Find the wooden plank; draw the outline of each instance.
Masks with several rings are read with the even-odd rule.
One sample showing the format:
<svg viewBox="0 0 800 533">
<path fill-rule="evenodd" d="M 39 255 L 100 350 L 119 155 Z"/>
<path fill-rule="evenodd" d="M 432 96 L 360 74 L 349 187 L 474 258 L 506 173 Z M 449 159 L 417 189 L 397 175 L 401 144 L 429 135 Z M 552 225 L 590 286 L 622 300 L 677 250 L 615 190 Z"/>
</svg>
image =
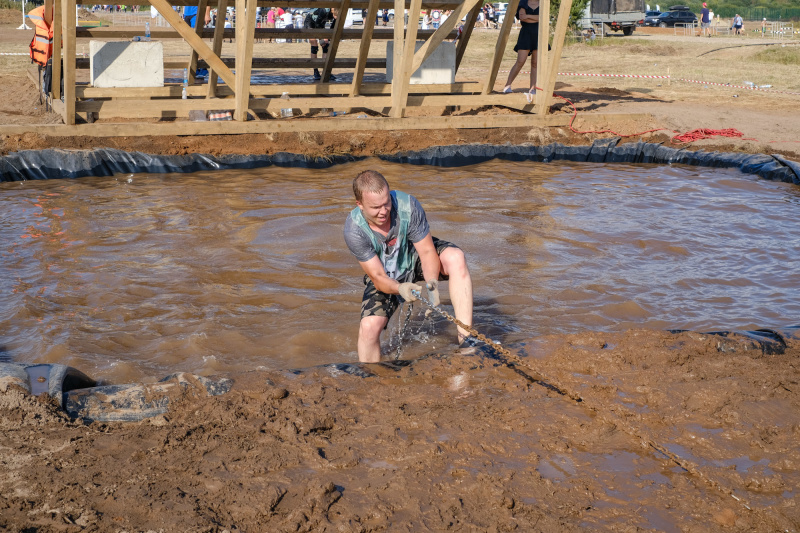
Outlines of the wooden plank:
<svg viewBox="0 0 800 533">
<path fill-rule="evenodd" d="M 548 70 L 548 76 L 545 82 L 543 93 L 538 106 L 537 113 L 542 115 L 547 113 L 552 101 L 554 88 L 565 39 L 572 4 L 572 0 L 561 0 L 557 22 L 553 40 L 553 49 L 551 53 L 551 58 Z"/>
<path fill-rule="evenodd" d="M 87 86 L 76 86 L 76 94 L 78 98 L 111 98 L 123 100 L 128 99 L 172 98 L 181 97 L 181 84 L 169 84 L 162 87 L 126 88 L 99 88 Z M 350 85 L 335 83 L 316 83 L 314 84 L 297 84 L 251 85 L 250 91 L 252 96 L 279 96 L 284 92 L 288 92 L 292 95 L 316 95 L 320 96 L 337 95 L 348 95 Z M 408 94 L 447 94 L 453 97 L 463 93 L 472 94 L 480 91 L 479 82 L 471 81 L 451 84 L 432 85 L 428 84 L 410 85 Z M 391 94 L 391 85 L 382 83 L 362 84 L 360 95 L 380 95 Z M 202 97 L 205 93 L 205 86 L 190 86 L 187 92 L 189 97 Z M 235 93 L 229 86 L 221 86 L 217 93 L 219 97 L 230 97 Z M 35 67 L 28 70 L 29 77 L 35 84 L 38 71 Z"/>
<path fill-rule="evenodd" d="M 217 24 L 214 30 L 213 41 L 213 54 L 219 57 L 221 55 L 222 43 L 224 36 L 223 31 L 225 27 L 221 24 Z M 209 72 L 207 94 L 208 99 L 216 96 L 217 92 L 218 77 L 214 72 L 213 68 L 209 68 Z M 219 13 L 227 13 L 227 0 L 218 0 L 217 11 Z"/>
<path fill-rule="evenodd" d="M 518 13 L 519 0 L 510 0 L 507 7 L 507 12 L 496 43 L 495 52 L 483 90 L 483 94 L 490 94 L 493 90 L 500 64 L 504 55 L 510 32 L 514 19 L 514 14 Z"/>
<path fill-rule="evenodd" d="M 279 5 L 292 9 L 299 8 L 337 8 L 340 4 L 340 0 L 286 0 Z M 460 3 L 458 0 L 424 0 L 422 7 L 426 9 L 453 10 L 457 8 Z M 193 6 L 198 4 L 198 0 L 170 0 L 170 4 L 177 7 L 182 6 Z M 369 0 L 356 0 L 351 3 L 351 8 L 367 9 Z M 394 9 L 395 7 L 393 0 L 382 0 L 379 5 L 379 9 Z M 148 0 L 127 0 L 126 6 L 138 5 L 150 6 Z M 274 0 L 258 0 L 258 7 L 268 7 L 276 4 Z"/>
<path fill-rule="evenodd" d="M 64 66 L 64 88 L 63 95 L 65 107 L 63 115 L 65 124 L 70 125 L 75 124 L 76 120 L 76 113 L 75 80 L 76 72 L 74 60 L 76 53 L 76 38 L 75 34 L 76 20 L 76 7 L 75 0 L 62 0 L 62 29 Z"/>
<path fill-rule="evenodd" d="M 455 67 L 457 73 L 467 46 L 474 28 L 477 22 L 477 19 L 482 7 L 481 3 L 477 3 L 470 12 L 465 23 L 462 34 L 459 38 L 457 45 L 456 56 L 456 62 Z"/>
<path fill-rule="evenodd" d="M 220 59 L 203 41 L 199 36 L 195 34 L 192 30 L 172 8 L 167 0 L 149 0 L 152 4 L 171 26 L 178 31 L 187 42 L 216 72 L 228 85 L 235 86 L 235 79 L 233 74 L 230 70 Z"/>
<path fill-rule="evenodd" d="M 537 94 L 535 100 L 536 104 L 540 106 L 543 99 L 543 89 L 549 77 L 549 61 L 550 53 L 548 49 L 549 45 L 550 13 L 550 0 L 540 0 L 539 5 L 539 32 L 537 60 L 537 73 L 535 83 L 537 90 Z"/>
<path fill-rule="evenodd" d="M 257 28 L 254 35 L 259 38 L 322 39 L 330 39 L 333 33 L 333 29 L 295 28 Z M 103 27 L 94 28 L 79 27 L 76 34 L 80 38 L 109 39 L 123 39 L 127 40 L 141 35 L 141 29 L 114 29 Z M 178 32 L 173 30 L 152 30 L 150 38 L 158 40 L 183 38 Z M 343 28 L 342 39 L 354 40 L 363 39 L 363 30 L 359 28 Z M 374 28 L 372 36 L 374 40 L 392 40 L 394 35 L 392 29 Z M 231 39 L 235 37 L 235 29 L 220 27 L 224 39 Z M 213 29 L 202 29 L 200 36 L 204 39 L 213 39 L 217 28 Z M 436 30 L 418 30 L 418 37 L 431 37 Z M 454 30 L 446 38 L 453 39 L 458 35 Z M 350 8 L 354 8 L 351 2 Z"/>
<path fill-rule="evenodd" d="M 200 38 L 203 31 L 205 22 L 204 21 L 207 0 L 199 0 L 194 31 Z M 195 78 L 197 66 L 198 55 L 196 50 L 192 50 L 189 62 L 187 66 L 188 72 L 188 83 L 192 85 L 195 83 Z"/>
<path fill-rule="evenodd" d="M 394 7 L 395 15 L 393 33 L 394 31 L 393 48 L 392 89 L 393 101 L 393 107 L 399 109 L 400 105 L 400 94 L 402 86 L 402 62 L 404 43 L 404 12 L 405 0 L 394 0 Z"/>
<path fill-rule="evenodd" d="M 239 121 L 247 121 L 248 102 L 249 100 L 255 25 L 256 23 L 256 0 L 236 0 L 237 19 L 236 24 L 237 35 L 236 40 L 237 49 L 236 58 L 237 65 L 236 70 L 236 84 L 235 94 L 236 104 L 233 119 Z"/>
<path fill-rule="evenodd" d="M 243 122 L 233 121 L 207 122 L 169 122 L 150 124 L 144 129 L 141 123 L 102 123 L 71 125 L 0 126 L 0 135 L 18 135 L 29 133 L 51 136 L 133 137 L 138 136 L 246 134 L 284 132 L 342 131 L 391 131 L 402 130 L 459 129 L 564 126 L 569 125 L 570 115 L 525 115 L 442 116 L 432 117 L 383 118 L 327 117 L 311 119 L 281 119 Z M 613 114 L 600 114 L 591 116 L 598 121 L 608 121 L 621 116 Z M 653 118 L 648 114 L 625 114 L 632 119 Z"/>
<path fill-rule="evenodd" d="M 329 42 L 327 55 L 321 77 L 321 82 L 329 82 L 333 64 L 337 54 L 348 9 L 350 4 L 350 0 L 342 0 L 337 12 L 338 16 L 336 17 L 331 40 Z"/>
<path fill-rule="evenodd" d="M 53 19 L 52 28 L 54 33 L 53 38 L 52 68 L 51 79 L 51 94 L 53 100 L 60 100 L 61 96 L 62 62 L 62 46 L 63 40 L 62 36 L 63 32 L 62 21 L 62 17 L 63 7 L 60 0 L 55 0 L 53 6 Z"/>
<path fill-rule="evenodd" d="M 233 97 L 224 99 L 202 99 L 122 100 L 103 100 L 83 101 L 76 103 L 76 112 L 96 112 L 100 118 L 116 117 L 121 118 L 163 118 L 179 116 L 186 117 L 190 110 L 216 110 L 233 109 L 236 101 Z M 293 108 L 305 110 L 314 109 L 380 109 L 391 106 L 391 95 L 375 95 L 377 96 L 301 97 L 292 97 L 289 105 Z M 459 105 L 463 107 L 479 107 L 495 105 L 521 110 L 532 108 L 522 93 L 514 93 L 507 95 L 463 95 L 458 98 Z M 410 95 L 408 99 L 408 107 L 445 107 L 453 103 L 453 95 Z M 278 111 L 287 106 L 286 101 L 275 95 L 270 98 L 249 98 L 244 109 Z M 149 129 L 150 123 L 142 126 Z M 504 115 L 500 120 L 506 120 Z"/>
<path fill-rule="evenodd" d="M 425 43 L 414 54 L 411 70 L 412 74 L 417 71 L 425 60 L 429 57 L 447 36 L 451 33 L 466 11 L 470 10 L 482 0 L 465 0 L 447 19 Z"/>
<path fill-rule="evenodd" d="M 395 118 L 402 118 L 405 113 L 410 82 L 410 79 L 413 73 L 412 67 L 416 46 L 416 40 L 419 16 L 421 9 L 421 0 L 411 0 L 409 11 L 409 22 L 404 42 L 402 60 L 402 74 L 399 87 L 401 92 L 397 95 L 393 94 L 392 116 Z"/>
<path fill-rule="evenodd" d="M 253 58 L 252 63 L 252 69 L 293 69 L 313 67 L 322 68 L 325 63 L 325 59 L 299 58 Z M 337 58 L 333 67 L 347 69 L 356 67 L 357 58 Z M 366 68 L 375 69 L 386 69 L 386 60 L 382 58 L 368 58 Z M 172 60 L 164 62 L 164 69 L 178 69 L 182 71 L 186 66 L 186 60 Z M 75 62 L 78 69 L 88 69 L 91 61 L 87 58 L 76 58 Z M 220 58 L 221 63 L 231 68 L 235 68 L 235 58 Z M 205 60 L 198 60 L 197 64 L 199 68 L 212 68 Z"/>
<path fill-rule="evenodd" d="M 378 13 L 378 8 L 379 0 L 370 0 L 368 11 L 369 16 L 367 21 L 364 21 L 364 27 L 362 37 L 360 43 L 360 47 L 350 92 L 351 97 L 360 94 L 360 87 L 363 80 L 364 71 L 366 67 L 369 51 L 376 22 L 376 16 L 372 16 Z"/>
</svg>

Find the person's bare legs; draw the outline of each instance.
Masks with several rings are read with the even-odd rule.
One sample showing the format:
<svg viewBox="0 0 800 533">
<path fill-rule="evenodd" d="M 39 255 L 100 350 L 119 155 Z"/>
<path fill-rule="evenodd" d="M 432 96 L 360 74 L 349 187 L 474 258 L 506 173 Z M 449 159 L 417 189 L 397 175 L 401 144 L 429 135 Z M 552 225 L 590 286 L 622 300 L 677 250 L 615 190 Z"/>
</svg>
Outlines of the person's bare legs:
<svg viewBox="0 0 800 533">
<path fill-rule="evenodd" d="M 360 362 L 371 363 L 379 362 L 381 357 L 380 340 L 380 336 L 388 322 L 388 318 L 379 316 L 369 316 L 361 319 L 359 329 L 358 344 L 357 348 Z"/>
<path fill-rule="evenodd" d="M 457 248 L 445 248 L 440 255 L 441 270 L 444 275 L 449 276 L 449 295 L 454 308 L 455 317 L 464 324 L 470 326 L 472 325 L 473 303 L 473 291 L 471 278 L 463 251 Z M 459 343 L 470 333 L 458 327 L 458 339 Z"/>
<path fill-rule="evenodd" d="M 533 50 L 531 55 L 530 84 L 530 88 L 529 93 L 536 93 L 536 86 L 537 64 L 538 50 Z"/>
<path fill-rule="evenodd" d="M 525 64 L 529 51 L 525 50 L 519 50 L 517 59 L 515 63 L 510 70 L 509 74 L 504 90 L 506 93 L 506 89 L 510 89 L 512 84 L 514 80 L 521 70 Z"/>
</svg>

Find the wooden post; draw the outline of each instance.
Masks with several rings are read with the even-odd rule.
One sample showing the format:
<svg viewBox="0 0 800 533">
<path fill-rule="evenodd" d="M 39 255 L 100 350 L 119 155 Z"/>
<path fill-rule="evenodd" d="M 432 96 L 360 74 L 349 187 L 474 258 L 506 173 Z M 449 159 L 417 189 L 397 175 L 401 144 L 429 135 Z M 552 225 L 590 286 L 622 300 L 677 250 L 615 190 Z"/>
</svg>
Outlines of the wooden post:
<svg viewBox="0 0 800 533">
<path fill-rule="evenodd" d="M 474 5 L 478 4 L 481 0 L 465 0 L 464 3 L 460 4 L 447 19 L 414 54 L 413 63 L 411 67 L 411 73 L 415 72 L 422 64 L 435 50 L 439 45 L 450 33 L 461 19 L 466 11 L 470 10 Z"/>
<path fill-rule="evenodd" d="M 166 20 L 208 64 L 209 68 L 213 68 L 216 74 L 220 77 L 231 87 L 235 87 L 235 78 L 232 72 L 221 60 L 185 22 L 172 8 L 170 4 L 167 0 L 149 0 L 150 2 Z"/>
<path fill-rule="evenodd" d="M 519 0 L 512 0 L 508 3 L 506 15 L 497 40 L 494 57 L 492 62 L 486 82 L 483 89 L 482 94 L 486 95 L 492 92 L 496 79 L 499 68 L 507 43 L 509 34 L 514 20 L 514 16 L 517 12 L 519 4 Z"/>
<path fill-rule="evenodd" d="M 405 0 L 394 0 L 394 8 L 395 14 L 394 18 L 393 45 L 393 74 L 391 91 L 393 108 L 399 107 L 400 101 L 400 95 L 402 88 L 402 59 L 403 55 L 405 30 L 404 25 L 404 20 Z"/>
<path fill-rule="evenodd" d="M 330 76 L 337 52 L 350 4 L 350 0 L 342 0 L 338 12 L 338 16 L 336 19 L 332 37 L 329 42 L 327 56 L 323 69 L 321 79 L 322 82 L 329 82 Z"/>
<path fill-rule="evenodd" d="M 257 0 L 236 0 L 236 10 L 237 14 L 235 31 L 236 37 L 235 110 L 233 119 L 242 122 L 247 121 L 247 115 L 250 92 L 250 81 L 252 66 L 253 45 L 255 29 Z"/>
<path fill-rule="evenodd" d="M 422 0 L 411 0 L 409 8 L 409 20 L 406 32 L 402 55 L 401 75 L 399 85 L 393 84 L 392 116 L 396 118 L 403 118 L 407 102 L 410 79 L 414 71 L 412 67 L 414 56 Z M 395 12 L 395 25 L 397 22 L 397 9 Z M 397 86 L 399 89 L 399 93 L 394 92 Z M 398 70 L 395 69 L 395 76 Z"/>
<path fill-rule="evenodd" d="M 217 10 L 217 22 L 215 25 L 213 41 L 213 54 L 219 57 L 221 53 L 222 44 L 224 36 L 224 19 L 222 24 L 219 23 L 220 13 L 224 17 L 227 10 L 228 0 L 219 0 Z M 216 93 L 218 77 L 213 68 L 209 68 L 208 90 L 207 95 L 208 98 L 216 97 Z"/>
<path fill-rule="evenodd" d="M 62 45 L 63 41 L 62 37 L 63 33 L 62 20 L 63 7 L 61 1 L 52 2 L 53 13 L 52 17 L 53 41 L 51 88 L 51 94 L 53 99 L 58 100 L 61 98 L 62 61 Z"/>
<path fill-rule="evenodd" d="M 482 6 L 479 1 L 470 12 L 465 23 L 464 29 L 462 34 L 458 41 L 456 53 L 456 62 L 455 67 L 457 72 L 463 57 L 465 50 L 477 21 L 478 15 L 480 13 Z"/>
<path fill-rule="evenodd" d="M 63 50 L 64 66 L 64 123 L 68 125 L 74 125 L 76 121 L 75 104 L 76 104 L 75 93 L 76 49 L 76 7 L 75 0 L 62 0 L 62 34 L 64 42 Z"/>
<path fill-rule="evenodd" d="M 205 22 L 204 20 L 207 0 L 199 0 L 198 4 L 195 27 L 195 32 L 199 37 L 202 33 Z M 188 82 L 191 86 L 195 83 L 195 79 L 198 55 L 196 50 L 192 50 L 189 63 L 187 67 L 188 71 Z"/>
<path fill-rule="evenodd" d="M 551 60 L 547 78 L 543 87 L 544 91 L 537 113 L 543 115 L 547 113 L 551 104 L 553 92 L 563 48 L 572 4 L 572 0 L 561 0 L 557 22 L 553 40 L 553 49 L 551 55 Z"/>
<path fill-rule="evenodd" d="M 550 54 L 548 50 L 549 40 L 550 0 L 540 0 L 539 9 L 539 28 L 537 62 L 537 74 L 535 80 L 535 86 L 543 89 L 549 77 L 549 60 Z M 543 102 L 542 91 L 537 90 L 536 100 L 537 104 Z"/>
<path fill-rule="evenodd" d="M 363 22 L 364 26 L 359 49 L 359 53 L 353 77 L 353 80 L 350 92 L 350 96 L 356 96 L 360 94 L 360 86 L 362 82 L 367 59 L 378 12 L 379 0 L 370 0 L 368 7 L 369 20 Z"/>
</svg>

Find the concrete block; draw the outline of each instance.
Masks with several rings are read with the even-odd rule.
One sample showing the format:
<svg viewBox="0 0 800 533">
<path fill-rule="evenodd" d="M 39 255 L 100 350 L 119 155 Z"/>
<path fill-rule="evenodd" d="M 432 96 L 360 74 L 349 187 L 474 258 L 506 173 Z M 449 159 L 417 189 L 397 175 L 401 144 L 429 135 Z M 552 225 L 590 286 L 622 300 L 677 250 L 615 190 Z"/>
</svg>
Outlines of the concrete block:
<svg viewBox="0 0 800 533">
<path fill-rule="evenodd" d="M 90 73 L 92 85 L 96 87 L 162 87 L 164 83 L 163 52 L 163 43 L 156 41 L 143 41 L 139 42 L 123 41 L 103 41 L 91 40 L 90 45 Z"/>
<path fill-rule="evenodd" d="M 411 84 L 451 84 L 455 82 L 456 44 L 451 42 L 442 42 L 431 55 L 422 64 L 413 74 L 410 81 Z M 387 41 L 387 66 L 386 77 L 387 83 L 391 83 L 393 78 L 393 49 L 394 41 Z M 415 42 L 415 52 L 424 44 L 424 40 Z"/>
</svg>

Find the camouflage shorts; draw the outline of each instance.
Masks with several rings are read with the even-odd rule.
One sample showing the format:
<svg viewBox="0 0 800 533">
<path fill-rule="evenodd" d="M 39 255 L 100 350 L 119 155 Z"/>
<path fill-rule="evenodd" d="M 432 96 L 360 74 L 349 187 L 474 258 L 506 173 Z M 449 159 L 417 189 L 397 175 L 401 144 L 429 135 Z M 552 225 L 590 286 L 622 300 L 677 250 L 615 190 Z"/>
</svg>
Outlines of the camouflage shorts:
<svg viewBox="0 0 800 533">
<path fill-rule="evenodd" d="M 396 310 L 400 303 L 400 299 L 398 295 L 391 295 L 378 291 L 369 276 L 364 275 L 364 284 L 366 285 L 362 299 L 361 314 L 362 319 L 369 316 L 383 316 L 390 318 Z M 457 246 L 447 241 L 441 240 L 434 237 L 432 239 L 436 250 L 439 255 L 446 249 L 451 247 L 458 248 Z M 420 259 L 417 258 L 415 264 L 413 281 L 424 281 Z M 448 278 L 440 274 L 439 280 L 445 280 Z"/>
</svg>

